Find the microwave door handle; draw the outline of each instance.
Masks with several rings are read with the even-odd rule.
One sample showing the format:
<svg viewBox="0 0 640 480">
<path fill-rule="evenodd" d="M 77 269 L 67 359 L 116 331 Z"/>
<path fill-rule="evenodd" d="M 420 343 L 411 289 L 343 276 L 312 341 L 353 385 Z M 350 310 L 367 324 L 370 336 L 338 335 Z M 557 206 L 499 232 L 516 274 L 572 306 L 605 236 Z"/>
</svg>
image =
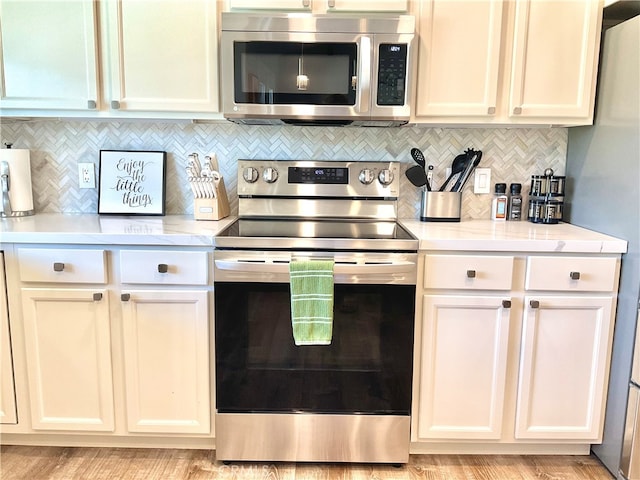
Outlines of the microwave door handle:
<svg viewBox="0 0 640 480">
<path fill-rule="evenodd" d="M 396 261 L 387 263 L 344 263 L 336 262 L 334 266 L 334 275 L 374 275 L 411 272 L 415 267 L 415 263 L 411 262 Z M 240 272 L 273 273 L 288 274 L 289 270 L 289 262 L 238 261 L 232 260 L 215 260 L 215 267 L 221 270 Z"/>
<path fill-rule="evenodd" d="M 370 109 L 371 87 L 371 79 L 373 71 L 372 66 L 373 60 L 372 39 L 368 36 L 362 36 L 360 39 L 359 51 L 360 55 L 360 68 L 357 73 L 358 77 L 356 84 L 358 93 L 357 111 L 360 113 L 368 113 Z"/>
</svg>

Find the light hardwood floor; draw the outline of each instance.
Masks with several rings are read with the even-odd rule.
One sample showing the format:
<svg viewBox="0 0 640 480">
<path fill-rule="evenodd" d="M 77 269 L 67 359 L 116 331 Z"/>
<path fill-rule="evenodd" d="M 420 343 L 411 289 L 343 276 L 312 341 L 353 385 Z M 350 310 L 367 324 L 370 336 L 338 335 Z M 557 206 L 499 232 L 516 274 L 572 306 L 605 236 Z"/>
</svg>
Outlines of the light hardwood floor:
<svg viewBox="0 0 640 480">
<path fill-rule="evenodd" d="M 240 463 L 225 465 L 215 460 L 215 451 L 199 450 L 132 449 L 116 448 L 78 448 L 2 446 L 0 450 L 0 479 L 5 480 L 177 480 L 215 479 L 220 480 L 447 480 L 610 480 L 614 477 L 592 456 L 517 456 L 443 455 L 411 455 L 409 464 L 399 468 L 383 465 L 266 464 Z"/>
</svg>

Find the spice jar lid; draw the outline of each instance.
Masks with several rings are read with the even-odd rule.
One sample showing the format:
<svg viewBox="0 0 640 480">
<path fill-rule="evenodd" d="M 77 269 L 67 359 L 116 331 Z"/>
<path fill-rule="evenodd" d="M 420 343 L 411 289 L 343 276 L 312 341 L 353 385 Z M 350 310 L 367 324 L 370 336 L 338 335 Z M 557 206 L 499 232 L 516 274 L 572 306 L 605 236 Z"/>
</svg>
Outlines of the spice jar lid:
<svg viewBox="0 0 640 480">
<path fill-rule="evenodd" d="M 513 183 L 511 184 L 510 185 L 510 191 L 512 195 L 517 195 L 521 193 L 521 191 L 522 185 L 519 183 Z"/>
<path fill-rule="evenodd" d="M 506 183 L 496 183 L 495 186 L 495 193 L 498 194 L 505 194 L 506 192 Z"/>
</svg>

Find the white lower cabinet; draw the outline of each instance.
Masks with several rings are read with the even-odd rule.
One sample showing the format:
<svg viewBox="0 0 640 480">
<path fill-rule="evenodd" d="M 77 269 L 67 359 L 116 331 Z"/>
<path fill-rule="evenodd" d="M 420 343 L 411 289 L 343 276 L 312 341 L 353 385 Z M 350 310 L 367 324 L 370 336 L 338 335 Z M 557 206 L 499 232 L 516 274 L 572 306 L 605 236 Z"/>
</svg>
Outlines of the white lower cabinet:
<svg viewBox="0 0 640 480">
<path fill-rule="evenodd" d="M 23 317 L 32 429 L 48 430 L 110 431 L 114 430 L 114 413 L 109 306 L 108 296 L 104 289 L 74 288 L 22 288 Z"/>
<path fill-rule="evenodd" d="M 498 439 L 501 435 L 507 364 L 510 318 L 510 300 L 506 297 L 483 295 L 423 295 L 423 325 L 421 341 L 422 356 L 418 432 L 418 439 L 446 438 L 451 439 Z"/>
<path fill-rule="evenodd" d="M 209 378 L 208 292 L 203 290 L 126 290 L 122 295 L 123 329 L 127 426 L 129 432 L 180 433 L 209 433 L 211 405 L 209 391 L 210 387 Z"/>
<path fill-rule="evenodd" d="M 539 295 L 525 297 L 525 305 L 521 353 L 515 435 L 517 439 L 579 439 L 596 441 L 601 438 L 610 350 L 610 342 L 613 326 L 613 298 L 593 296 L 558 296 Z"/>
<path fill-rule="evenodd" d="M 413 441 L 435 444 L 434 451 L 447 444 L 481 447 L 487 454 L 487 440 L 493 441 L 496 453 L 507 444 L 516 449 L 521 445 L 537 444 L 553 454 L 553 445 L 571 450 L 570 446 L 582 447 L 602 440 L 615 311 L 615 294 L 620 265 L 619 256 L 505 254 L 425 254 L 418 287 L 416 344 L 414 384 Z"/>
<path fill-rule="evenodd" d="M 13 365 L 11 347 L 7 298 L 5 278 L 4 257 L 0 251 L 0 424 L 17 424 L 17 417 Z"/>
</svg>

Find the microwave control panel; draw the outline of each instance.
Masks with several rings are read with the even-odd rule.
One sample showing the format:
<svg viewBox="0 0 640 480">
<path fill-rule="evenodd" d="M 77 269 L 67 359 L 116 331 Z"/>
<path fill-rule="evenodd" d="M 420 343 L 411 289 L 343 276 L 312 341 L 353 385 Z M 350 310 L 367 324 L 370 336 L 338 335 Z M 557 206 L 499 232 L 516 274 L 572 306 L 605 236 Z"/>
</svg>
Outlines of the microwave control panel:
<svg viewBox="0 0 640 480">
<path fill-rule="evenodd" d="M 407 70 L 407 44 L 395 44 L 383 43 L 379 45 L 379 53 L 377 95 L 377 105 L 400 106 L 405 105 L 405 94 Z"/>
</svg>

